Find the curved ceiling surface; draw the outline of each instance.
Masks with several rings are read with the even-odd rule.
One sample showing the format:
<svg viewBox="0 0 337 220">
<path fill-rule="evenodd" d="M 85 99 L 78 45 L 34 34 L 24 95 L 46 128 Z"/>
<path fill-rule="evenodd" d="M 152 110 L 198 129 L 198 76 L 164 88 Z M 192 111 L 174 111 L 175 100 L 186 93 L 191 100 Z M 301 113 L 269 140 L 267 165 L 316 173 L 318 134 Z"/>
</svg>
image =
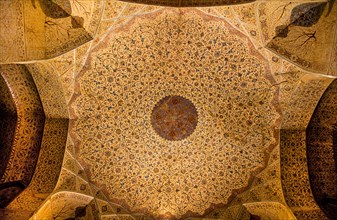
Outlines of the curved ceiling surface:
<svg viewBox="0 0 337 220">
<path fill-rule="evenodd" d="M 0 36 L 3 40 L 0 46 L 6 53 L 0 53 L 0 62 L 31 61 L 26 66 L 33 76 L 47 118 L 37 167 L 30 185 L 5 210 L 5 219 L 25 220 L 35 212 L 38 219 L 76 216 L 77 204 L 82 204 L 79 193 L 94 198 L 87 207 L 96 218 L 177 219 L 194 216 L 213 219 L 288 218 L 291 211 L 299 219 L 327 219 L 314 200 L 311 192 L 306 159 L 305 128 L 321 95 L 334 78 L 312 72 L 336 76 L 337 46 L 334 36 L 336 29 L 336 5 L 309 2 L 267 1 L 229 6 L 184 8 L 166 8 L 159 5 L 184 7 L 185 1 L 150 1 L 84 0 L 30 1 L 0 1 L 0 10 L 4 16 L 0 17 Z M 61 190 L 75 201 L 72 205 L 51 201 Z M 222 5 L 224 1 L 209 1 L 205 4 L 191 0 L 187 4 Z M 68 116 L 70 120 L 69 137 L 66 129 Z M 45 198 L 45 207 L 36 211 Z M 284 209 L 281 204 L 286 204 L 290 209 Z M 177 99 L 165 99 L 168 97 L 181 97 Z M 63 213 L 64 206 L 70 209 Z M 63 152 L 67 140 L 64 158 Z"/>
<path fill-rule="evenodd" d="M 273 86 L 268 63 L 255 49 L 249 39 L 222 19 L 212 17 L 193 9 L 164 9 L 150 15 L 139 16 L 120 28 L 111 31 L 104 41 L 92 51 L 83 70 L 79 75 L 76 91 L 72 103 L 72 114 L 77 119 L 73 122 L 71 132 L 76 141 L 78 158 L 86 165 L 91 180 L 105 189 L 111 200 L 123 205 L 133 211 L 143 211 L 156 218 L 174 217 L 179 218 L 190 215 L 201 215 L 214 206 L 229 203 L 235 193 L 242 192 L 256 173 L 265 167 L 270 150 L 275 146 L 275 125 L 279 116 L 276 101 L 277 89 Z M 179 140 L 172 140 L 159 136 L 151 125 L 151 114 L 153 109 L 160 100 L 168 96 L 181 96 L 193 103 L 198 113 L 196 129 L 188 136 Z M 183 117 L 177 113 L 174 117 Z M 177 133 L 185 131 L 177 129 Z M 163 124 L 171 122 L 161 121 Z"/>
</svg>

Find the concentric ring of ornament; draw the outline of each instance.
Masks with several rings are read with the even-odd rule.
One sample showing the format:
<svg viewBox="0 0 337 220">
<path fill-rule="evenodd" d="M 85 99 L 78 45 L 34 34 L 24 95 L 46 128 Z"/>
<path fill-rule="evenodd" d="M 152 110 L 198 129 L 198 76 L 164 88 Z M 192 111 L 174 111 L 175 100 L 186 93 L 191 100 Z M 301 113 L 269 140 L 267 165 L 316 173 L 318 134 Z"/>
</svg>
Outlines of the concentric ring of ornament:
<svg viewBox="0 0 337 220">
<path fill-rule="evenodd" d="M 220 21 L 194 10 L 184 10 L 183 14 L 177 11 L 169 9 L 151 15 L 151 17 L 138 17 L 118 31 L 111 33 L 103 43 L 94 49 L 89 57 L 87 67 L 80 73 L 79 84 L 79 95 L 72 104 L 77 118 L 72 130 L 79 141 L 78 152 L 79 161 L 88 167 L 90 180 L 105 190 L 111 200 L 135 212 L 144 212 L 157 219 L 165 215 L 180 219 L 188 213 L 195 215 L 201 215 L 213 205 L 230 201 L 233 190 L 238 192 L 248 186 L 251 174 L 263 168 L 266 157 L 265 151 L 274 141 L 273 133 L 277 114 L 273 104 L 275 91 L 267 77 L 269 73 L 265 60 L 257 53 L 247 37 L 238 32 L 224 21 Z M 158 135 L 151 124 L 151 114 L 157 102 L 165 97 L 179 94 L 192 102 L 197 108 L 198 115 L 196 128 L 189 137 L 178 141 L 171 141 Z M 149 48 L 141 42 L 135 43 L 128 36 L 144 36 L 144 42 L 154 41 Z M 126 50 L 124 54 L 115 54 L 122 45 Z"/>
</svg>

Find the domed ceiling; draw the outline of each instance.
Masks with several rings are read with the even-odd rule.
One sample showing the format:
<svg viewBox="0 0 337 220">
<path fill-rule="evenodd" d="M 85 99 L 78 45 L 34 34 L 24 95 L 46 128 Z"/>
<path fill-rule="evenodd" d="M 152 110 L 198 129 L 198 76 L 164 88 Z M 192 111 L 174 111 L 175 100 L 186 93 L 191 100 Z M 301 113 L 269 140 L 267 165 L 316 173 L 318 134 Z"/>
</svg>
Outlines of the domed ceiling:
<svg viewBox="0 0 337 220">
<path fill-rule="evenodd" d="M 71 104 L 75 119 L 71 130 L 72 135 L 77 141 L 77 150 L 79 158 L 87 167 L 91 181 L 103 187 L 112 201 L 120 203 L 134 211 L 144 210 L 154 217 L 167 216 L 179 218 L 193 213 L 201 215 L 209 208 L 230 202 L 234 192 L 241 192 L 248 186 L 252 176 L 264 168 L 271 149 L 276 146 L 276 123 L 279 118 L 277 100 L 277 88 L 272 86 L 273 82 L 268 62 L 254 47 L 250 40 L 225 21 L 192 9 L 164 9 L 150 15 L 136 17 L 120 28 L 114 30 L 92 51 L 84 68 L 79 75 L 75 95 Z"/>
<path fill-rule="evenodd" d="M 135 4 L 124 1 L 76 0 L 53 1 L 52 8 L 49 1 L 39 0 L 25 2 L 18 1 L 0 2 L 0 9 L 4 16 L 0 18 L 0 27 L 12 27 L 9 35 L 0 30 L 0 50 L 10 52 L 0 54 L 0 63 L 31 61 L 23 65 L 34 79 L 47 119 L 70 119 L 69 128 L 51 123 L 46 125 L 44 131 L 50 139 L 43 139 L 43 145 L 52 146 L 50 152 L 44 147 L 31 184 L 24 192 L 7 207 L 6 219 L 41 219 L 46 218 L 60 219 L 75 218 L 87 214 L 87 219 L 210 219 L 250 219 L 255 218 L 288 219 L 328 219 L 316 203 L 311 190 L 306 151 L 306 128 L 319 100 L 336 76 L 337 54 L 336 34 L 337 6 L 325 3 L 274 1 L 258 1 L 240 5 L 207 7 L 184 7 L 194 6 L 233 4 L 238 1 L 132 1 L 140 4 Z M 59 168 L 53 171 L 53 160 L 60 164 L 65 146 L 63 163 L 57 184 Z M 62 142 L 54 135 L 62 131 Z M 27 217 L 19 218 L 17 212 Z M 165 5 L 181 7 L 161 7 Z"/>
</svg>

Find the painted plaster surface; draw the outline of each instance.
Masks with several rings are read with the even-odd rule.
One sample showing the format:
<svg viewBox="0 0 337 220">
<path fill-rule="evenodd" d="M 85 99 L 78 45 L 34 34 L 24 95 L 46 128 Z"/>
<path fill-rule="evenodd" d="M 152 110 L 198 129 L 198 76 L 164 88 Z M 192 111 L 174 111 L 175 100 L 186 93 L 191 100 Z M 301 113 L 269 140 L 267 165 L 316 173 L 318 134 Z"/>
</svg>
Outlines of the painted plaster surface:
<svg viewBox="0 0 337 220">
<path fill-rule="evenodd" d="M 43 0 L 34 0 L 30 1 L 22 0 L 17 0 L 13 1 L 0 1 L 0 27 L 2 31 L 0 33 L 0 39 L 4 42 L 0 44 L 0 63 L 4 63 L 46 59 L 56 57 L 85 43 L 93 39 L 98 26 L 102 9 L 102 1 L 98 0 L 55 1 Z"/>
<path fill-rule="evenodd" d="M 80 159 L 86 166 L 91 180 L 104 188 L 111 200 L 123 204 L 132 211 L 143 210 L 155 217 L 164 216 L 179 217 L 193 213 L 200 215 L 213 206 L 228 203 L 234 191 L 240 192 L 247 187 L 252 176 L 265 167 L 268 156 L 275 143 L 274 132 L 278 117 L 276 101 L 277 88 L 271 86 L 272 80 L 268 63 L 255 49 L 249 40 L 225 21 L 202 13 L 196 10 L 166 9 L 150 15 L 137 17 L 122 27 L 111 31 L 104 41 L 93 50 L 83 70 L 79 75 L 75 96 L 71 105 L 75 118 L 71 130 L 77 142 L 77 153 Z M 193 133 L 185 139 L 178 141 L 166 140 L 156 133 L 151 124 L 151 112 L 157 102 L 169 95 L 180 95 L 192 101 L 198 111 L 198 123 Z"/>
<path fill-rule="evenodd" d="M 321 74 L 336 75 L 336 6 L 320 2 L 257 1 L 240 5 L 193 8 L 168 8 L 161 6 L 129 3 L 121 1 L 57 0 L 49 7 L 46 0 L 0 2 L 0 38 L 0 62 L 31 61 L 26 65 L 36 84 L 47 119 L 41 154 L 31 185 L 4 212 L 0 209 L 0 219 L 11 219 L 72 218 L 81 215 L 83 219 L 155 219 L 159 218 L 202 219 L 250 219 L 257 216 L 263 219 L 278 219 L 293 218 L 293 212 L 298 219 L 322 219 L 327 218 L 315 202 L 311 191 L 306 160 L 305 130 L 320 98 L 333 79 Z M 154 111 L 165 97 L 182 97 L 192 103 L 192 107 L 184 104 L 154 117 Z M 166 133 L 175 132 L 168 136 L 160 135 L 154 126 Z M 67 134 L 67 118 L 70 118 L 70 128 Z M 202 1 L 188 1 L 200 6 Z M 62 167 L 62 154 L 65 149 Z"/>
<path fill-rule="evenodd" d="M 180 96 L 167 96 L 158 102 L 152 111 L 151 118 L 151 123 L 154 130 L 162 137 L 169 140 L 181 140 L 187 137 L 192 134 L 194 130 L 197 125 L 197 111 L 195 107 L 191 101 Z"/>
</svg>

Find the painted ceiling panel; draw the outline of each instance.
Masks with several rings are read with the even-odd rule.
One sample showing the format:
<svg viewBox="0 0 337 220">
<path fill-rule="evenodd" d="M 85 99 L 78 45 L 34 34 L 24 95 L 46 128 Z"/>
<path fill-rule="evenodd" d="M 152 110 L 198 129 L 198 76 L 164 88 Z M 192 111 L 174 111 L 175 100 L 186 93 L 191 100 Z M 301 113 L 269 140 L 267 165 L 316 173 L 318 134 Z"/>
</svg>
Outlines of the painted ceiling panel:
<svg viewBox="0 0 337 220">
<path fill-rule="evenodd" d="M 74 121 L 72 131 L 77 143 L 79 157 L 90 173 L 90 180 L 103 187 L 111 199 L 128 207 L 133 211 L 146 210 L 148 214 L 157 217 L 173 216 L 178 218 L 195 213 L 200 215 L 214 205 L 223 205 L 229 203 L 233 192 L 241 192 L 247 187 L 252 176 L 266 165 L 267 155 L 275 145 L 274 130 L 277 126 L 278 112 L 276 88 L 270 87 L 273 82 L 267 61 L 256 51 L 249 39 L 223 20 L 213 17 L 192 9 L 166 9 L 150 15 L 138 17 L 120 28 L 112 31 L 90 54 L 86 66 L 79 75 L 76 93 L 72 103 Z M 151 113 L 157 102 L 169 95 L 181 96 L 193 103 L 198 113 L 196 129 L 186 138 L 182 133 L 190 131 L 184 127 L 185 110 L 180 113 L 172 113 L 171 119 L 166 118 L 170 112 L 154 118 L 159 124 L 172 123 L 172 117 L 181 117 L 174 122 L 182 125 L 175 130 L 175 137 L 185 137 L 180 139 L 171 139 L 170 129 L 162 131 L 169 135 L 158 135 L 151 124 Z M 160 111 L 164 111 L 169 102 L 165 102 Z M 176 99 L 176 104 L 168 105 L 178 105 L 180 99 Z M 181 111 L 177 106 L 173 111 Z"/>
<path fill-rule="evenodd" d="M 224 219 L 276 218 L 293 217 L 289 210 L 299 219 L 326 219 L 325 215 L 315 203 L 310 188 L 306 158 L 305 129 L 318 101 L 333 78 L 311 72 L 336 75 L 337 45 L 334 37 L 336 9 L 323 2 L 256 1 L 246 4 L 230 5 L 235 1 L 134 1 L 96 0 L 37 0 L 33 1 L 1 1 L 0 62 L 30 61 L 27 67 L 32 72 L 46 115 L 55 119 L 46 121 L 44 147 L 32 184 L 10 205 L 5 219 L 26 219 L 35 211 L 35 220 L 42 217 L 63 218 L 84 215 L 89 219 L 144 219 L 163 218 L 168 219 L 201 218 Z M 302 47 L 288 38 L 315 29 L 315 35 L 306 42 L 310 46 Z M 68 208 L 61 202 L 53 209 L 53 198 L 58 197 L 60 191 L 71 204 Z M 305 66 L 301 60 L 287 53 L 291 51 L 312 66 Z M 187 6 L 209 6 L 219 5 L 215 7 L 183 8 Z M 168 4 L 182 8 L 158 6 Z M 46 198 L 40 212 L 36 210 Z M 87 40 L 86 35 L 93 39 L 81 46 Z M 61 166 L 64 147 L 65 151 L 64 162 Z M 67 118 L 71 119 L 68 133 Z M 271 48 L 272 43 L 282 49 Z M 84 202 L 86 196 L 93 200 Z M 34 61 L 54 57 L 50 60 Z"/>
<path fill-rule="evenodd" d="M 5 87 L 5 93 L 1 95 L 2 101 L 6 105 L 1 105 L 1 113 L 7 113 L 0 115 L 5 118 L 1 122 L 2 128 L 7 130 L 2 130 L 1 153 L 5 163 L 1 163 L 0 190 L 0 207 L 4 208 L 29 185 L 33 176 L 41 146 L 45 117 L 41 101 L 34 82 L 28 70 L 22 65 L 2 65 L 0 68 L 2 87 Z M 15 112 L 13 107 L 11 103 L 15 104 Z M 4 134 L 8 134 L 7 138 Z"/>
<path fill-rule="evenodd" d="M 295 63 L 305 69 L 319 73 L 332 74 L 336 71 L 330 69 L 330 60 L 336 57 L 334 50 L 336 43 L 336 38 L 337 5 L 332 2 L 327 3 L 295 3 L 277 2 L 279 3 L 270 2 L 262 3 L 259 9 L 261 20 L 260 19 L 262 30 L 266 33 L 263 36 L 266 47 Z M 272 3 L 274 6 L 267 6 Z"/>
<path fill-rule="evenodd" d="M 15 62 L 53 58 L 71 50 L 93 39 L 98 26 L 99 21 L 102 10 L 102 0 L 78 1 L 68 1 L 34 0 L 30 1 L 16 0 L 14 1 L 1 1 L 0 4 L 1 15 L 0 20 L 1 29 L 7 31 L 0 31 L 0 37 L 2 41 L 0 45 L 1 56 L 0 57 L 0 63 Z M 7 53 L 2 52 L 7 51 Z"/>
</svg>

